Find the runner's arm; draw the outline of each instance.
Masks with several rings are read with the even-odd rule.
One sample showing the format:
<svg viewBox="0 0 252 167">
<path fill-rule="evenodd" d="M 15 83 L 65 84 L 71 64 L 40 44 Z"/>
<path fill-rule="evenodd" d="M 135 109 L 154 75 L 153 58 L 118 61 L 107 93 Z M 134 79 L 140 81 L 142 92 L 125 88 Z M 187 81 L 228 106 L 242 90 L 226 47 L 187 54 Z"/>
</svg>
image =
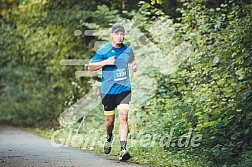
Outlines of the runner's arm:
<svg viewBox="0 0 252 167">
<path fill-rule="evenodd" d="M 115 56 L 111 57 L 105 60 L 98 62 L 89 62 L 88 67 L 88 71 L 94 71 L 98 70 L 104 66 L 109 65 L 114 65 L 115 61 L 115 57 L 113 57 Z"/>
</svg>

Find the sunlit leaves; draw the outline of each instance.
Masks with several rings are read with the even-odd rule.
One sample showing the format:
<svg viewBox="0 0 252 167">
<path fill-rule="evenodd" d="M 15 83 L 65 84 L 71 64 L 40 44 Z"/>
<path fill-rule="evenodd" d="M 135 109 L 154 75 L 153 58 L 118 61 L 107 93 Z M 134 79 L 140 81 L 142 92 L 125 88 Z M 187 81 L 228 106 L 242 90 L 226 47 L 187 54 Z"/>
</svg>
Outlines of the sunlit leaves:
<svg viewBox="0 0 252 167">
<path fill-rule="evenodd" d="M 151 4 L 154 5 L 155 3 L 162 4 L 162 0 L 151 0 Z"/>
</svg>

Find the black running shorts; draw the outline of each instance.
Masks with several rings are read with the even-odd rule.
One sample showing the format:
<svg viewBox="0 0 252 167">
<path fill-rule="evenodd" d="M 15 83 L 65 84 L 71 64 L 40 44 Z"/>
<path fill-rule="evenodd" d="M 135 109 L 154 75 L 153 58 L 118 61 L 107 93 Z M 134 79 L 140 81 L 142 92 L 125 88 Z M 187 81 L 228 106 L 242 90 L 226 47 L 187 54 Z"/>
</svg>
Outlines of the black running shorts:
<svg viewBox="0 0 252 167">
<path fill-rule="evenodd" d="M 101 94 L 102 103 L 104 107 L 104 111 L 105 115 L 114 115 L 115 112 L 114 111 L 116 107 L 119 108 L 121 107 L 129 109 L 129 103 L 131 99 L 131 91 L 129 90 L 130 91 L 126 91 L 119 94 Z"/>
</svg>

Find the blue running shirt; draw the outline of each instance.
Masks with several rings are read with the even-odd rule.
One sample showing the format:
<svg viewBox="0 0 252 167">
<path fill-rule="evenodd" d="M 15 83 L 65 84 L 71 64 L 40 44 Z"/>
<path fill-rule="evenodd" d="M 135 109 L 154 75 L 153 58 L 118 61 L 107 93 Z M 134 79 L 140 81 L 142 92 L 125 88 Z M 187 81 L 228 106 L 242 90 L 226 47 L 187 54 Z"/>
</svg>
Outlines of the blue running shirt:
<svg viewBox="0 0 252 167">
<path fill-rule="evenodd" d="M 122 92 L 126 91 L 131 90 L 129 74 L 128 63 L 132 62 L 135 58 L 131 47 L 124 44 L 122 44 L 121 48 L 114 48 L 111 43 L 108 43 L 103 46 L 96 52 L 91 60 L 92 64 L 94 62 L 99 62 L 107 59 L 110 57 L 115 56 L 115 65 L 109 65 L 103 66 L 102 71 L 102 76 L 101 93 L 108 94 L 119 94 Z"/>
</svg>

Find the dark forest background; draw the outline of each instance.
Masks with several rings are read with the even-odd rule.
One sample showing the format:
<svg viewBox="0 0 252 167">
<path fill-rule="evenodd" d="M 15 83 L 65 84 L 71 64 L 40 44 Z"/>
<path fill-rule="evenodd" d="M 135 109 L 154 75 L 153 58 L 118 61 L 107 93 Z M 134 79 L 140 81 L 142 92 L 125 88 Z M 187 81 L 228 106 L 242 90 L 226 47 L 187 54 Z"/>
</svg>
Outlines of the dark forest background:
<svg viewBox="0 0 252 167">
<path fill-rule="evenodd" d="M 93 81 L 93 77 L 76 77 L 74 72 L 87 70 L 86 65 L 72 66 L 61 66 L 59 62 L 63 59 L 90 59 L 94 52 L 94 43 L 100 37 L 90 37 L 83 35 L 74 35 L 75 30 L 100 29 L 108 29 L 121 18 L 132 20 L 137 27 L 163 51 L 168 53 L 167 48 L 175 47 L 183 40 L 191 43 L 194 49 L 193 53 L 180 65 L 177 71 L 166 76 L 154 69 L 150 69 L 148 76 L 154 77 L 158 83 L 158 87 L 146 104 L 131 115 L 135 120 L 134 126 L 131 127 L 131 131 L 141 131 L 145 134 L 168 134 L 171 128 L 175 129 L 175 139 L 193 129 L 193 134 L 199 134 L 203 136 L 198 147 L 140 148 L 134 152 L 139 153 L 135 160 L 147 159 L 143 162 L 167 166 L 252 166 L 252 73 L 252 5 L 250 0 L 164 0 L 160 1 L 98 0 L 93 1 L 81 0 L 1 0 L 0 5 L 0 65 L 0 120 L 22 126 L 41 128 L 56 128 L 60 126 L 57 119 L 60 113 L 73 104 L 88 92 Z M 160 18 L 166 18 L 172 20 L 177 38 L 169 42 L 157 43 L 151 35 L 149 30 L 154 20 Z M 89 128 L 103 128 L 103 116 L 101 110 L 99 115 L 97 111 L 89 116 Z M 169 162 L 172 156 L 177 162 Z M 165 32 L 165 28 L 159 33 Z"/>
</svg>

